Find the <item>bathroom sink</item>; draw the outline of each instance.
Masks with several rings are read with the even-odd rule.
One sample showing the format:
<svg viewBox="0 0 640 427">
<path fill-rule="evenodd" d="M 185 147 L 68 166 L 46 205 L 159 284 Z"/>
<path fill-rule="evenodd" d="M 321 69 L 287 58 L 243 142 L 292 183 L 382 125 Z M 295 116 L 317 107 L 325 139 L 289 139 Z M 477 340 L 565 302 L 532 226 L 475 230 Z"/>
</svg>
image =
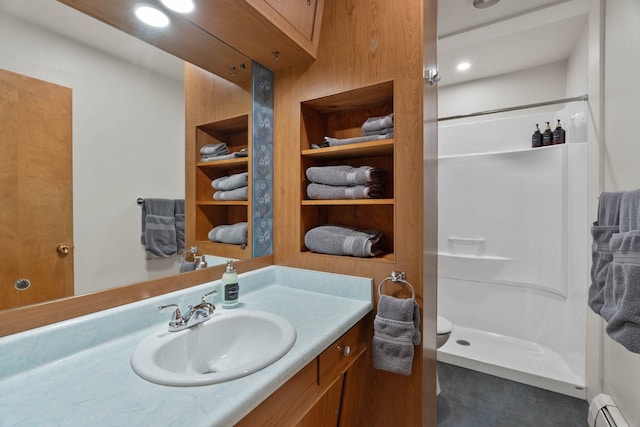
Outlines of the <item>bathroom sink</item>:
<svg viewBox="0 0 640 427">
<path fill-rule="evenodd" d="M 296 339 L 296 331 L 288 321 L 280 316 L 267 312 L 238 309 L 215 312 L 210 320 L 190 328 L 177 332 L 158 331 L 142 339 L 135 349 L 131 358 L 131 366 L 138 375 L 145 379 L 158 384 L 177 386 L 192 386 L 219 383 L 239 378 L 253 373 L 268 366 L 278 360 L 291 349 Z"/>
</svg>

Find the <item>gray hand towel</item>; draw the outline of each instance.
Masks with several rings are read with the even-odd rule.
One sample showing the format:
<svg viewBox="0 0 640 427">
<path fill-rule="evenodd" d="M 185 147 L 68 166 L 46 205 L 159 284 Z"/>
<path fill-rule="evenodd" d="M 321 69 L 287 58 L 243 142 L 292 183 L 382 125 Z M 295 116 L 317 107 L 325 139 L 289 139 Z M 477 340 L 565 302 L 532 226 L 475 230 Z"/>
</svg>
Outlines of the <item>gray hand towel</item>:
<svg viewBox="0 0 640 427">
<path fill-rule="evenodd" d="M 353 167 L 348 165 L 338 165 L 334 166 L 316 166 L 307 168 L 305 174 L 308 180 L 313 183 L 337 186 L 349 186 L 373 184 L 381 186 L 384 182 L 384 171 L 376 167 L 368 166 Z"/>
<path fill-rule="evenodd" d="M 363 133 L 373 131 L 378 131 L 382 130 L 386 128 L 394 128 L 394 117 L 393 113 L 388 114 L 388 115 L 380 117 L 370 117 L 363 123 L 362 128 Z"/>
<path fill-rule="evenodd" d="M 392 134 L 394 131 L 394 127 L 388 127 L 388 128 L 365 131 L 363 131 L 363 136 L 379 135 Z"/>
<path fill-rule="evenodd" d="M 175 213 L 174 213 L 176 233 L 176 239 L 177 253 L 181 255 L 184 251 L 185 245 L 185 212 L 184 199 L 176 199 L 175 202 Z"/>
<path fill-rule="evenodd" d="M 242 187 L 227 191 L 216 191 L 213 195 L 213 200 L 226 201 L 244 201 L 248 200 L 248 186 Z"/>
<path fill-rule="evenodd" d="M 371 257 L 380 254 L 383 237 L 382 233 L 372 230 L 357 230 L 350 227 L 327 225 L 316 227 L 308 231 L 305 235 L 304 241 L 305 245 L 309 250 L 320 253 L 336 255 L 347 255 L 357 257 Z"/>
<path fill-rule="evenodd" d="M 196 262 L 192 262 L 182 261 L 181 264 L 180 269 L 180 273 L 183 273 L 193 271 L 196 269 Z"/>
<path fill-rule="evenodd" d="M 634 353 L 640 353 L 640 229 L 614 235 L 611 239 L 610 244 L 613 255 L 613 261 L 609 268 L 607 281 L 611 283 L 611 292 L 604 297 L 610 298 L 615 309 L 608 321 L 606 331 L 613 339 Z"/>
<path fill-rule="evenodd" d="M 420 321 L 418 304 L 413 298 L 401 299 L 381 294 L 378 304 L 378 311 L 374 321 L 374 330 L 372 352 L 374 368 L 404 375 L 410 375 L 414 352 L 414 346 L 420 344 Z"/>
<path fill-rule="evenodd" d="M 209 241 L 231 244 L 247 244 L 248 238 L 248 222 L 241 222 L 230 225 L 221 225 L 213 228 L 208 234 Z"/>
<path fill-rule="evenodd" d="M 147 259 L 160 258 L 166 258 L 177 252 L 177 245 L 175 223 L 175 218 L 156 215 L 146 215 L 145 228 L 145 240 L 146 244 L 145 249 Z"/>
<path fill-rule="evenodd" d="M 378 185 L 337 186 L 328 185 L 322 184 L 312 183 L 307 186 L 307 194 L 310 200 L 328 200 L 351 199 L 364 199 L 383 198 L 383 187 Z"/>
<path fill-rule="evenodd" d="M 226 191 L 233 190 L 237 188 L 243 187 L 248 185 L 248 172 L 241 173 L 235 174 L 218 178 L 212 181 L 212 187 L 217 190 Z"/>
<path fill-rule="evenodd" d="M 622 233 L 634 230 L 640 230 L 640 190 L 636 190 L 634 191 L 629 191 L 622 194 L 620 205 L 620 232 Z"/>
<path fill-rule="evenodd" d="M 392 138 L 394 136 L 393 132 L 386 134 L 380 134 L 364 136 L 348 138 L 334 138 L 326 136 L 324 139 L 324 143 L 330 147 L 359 143 Z"/>
<path fill-rule="evenodd" d="M 208 144 L 204 146 L 199 150 L 202 155 L 224 155 L 229 153 L 228 146 L 224 143 L 219 143 L 215 144 Z"/>
</svg>

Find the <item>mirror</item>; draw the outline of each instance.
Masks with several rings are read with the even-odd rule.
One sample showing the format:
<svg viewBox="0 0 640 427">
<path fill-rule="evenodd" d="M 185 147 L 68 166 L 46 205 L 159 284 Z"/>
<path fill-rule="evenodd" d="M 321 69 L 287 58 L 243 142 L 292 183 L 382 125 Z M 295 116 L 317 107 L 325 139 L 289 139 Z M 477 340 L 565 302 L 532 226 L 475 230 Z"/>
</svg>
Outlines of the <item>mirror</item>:
<svg viewBox="0 0 640 427">
<path fill-rule="evenodd" d="M 141 240 L 141 208 L 137 202 L 138 197 L 181 199 L 185 198 L 185 169 L 184 61 L 53 0 L 0 0 L 0 68 L 72 89 L 73 191 L 74 269 L 75 295 L 83 294 L 172 275 L 179 272 L 181 256 L 177 255 L 164 259 L 146 260 Z M 41 191 L 46 195 L 47 185 L 43 183 Z"/>
</svg>

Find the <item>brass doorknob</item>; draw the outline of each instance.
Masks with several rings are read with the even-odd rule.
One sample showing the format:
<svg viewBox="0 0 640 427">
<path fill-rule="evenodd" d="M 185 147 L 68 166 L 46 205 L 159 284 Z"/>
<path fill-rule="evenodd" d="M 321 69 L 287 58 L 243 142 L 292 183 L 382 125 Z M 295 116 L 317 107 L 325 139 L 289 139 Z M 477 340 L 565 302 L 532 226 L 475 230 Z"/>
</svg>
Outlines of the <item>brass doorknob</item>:
<svg viewBox="0 0 640 427">
<path fill-rule="evenodd" d="M 57 247 L 57 251 L 62 254 L 68 254 L 69 252 L 69 248 L 67 245 L 63 244 L 59 244 Z"/>
</svg>

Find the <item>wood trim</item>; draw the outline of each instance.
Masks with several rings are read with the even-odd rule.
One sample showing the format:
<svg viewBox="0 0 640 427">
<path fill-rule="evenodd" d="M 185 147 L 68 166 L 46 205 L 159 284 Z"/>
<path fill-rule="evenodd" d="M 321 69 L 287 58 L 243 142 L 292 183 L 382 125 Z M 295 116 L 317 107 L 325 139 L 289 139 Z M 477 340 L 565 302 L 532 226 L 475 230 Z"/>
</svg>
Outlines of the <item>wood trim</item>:
<svg viewBox="0 0 640 427">
<path fill-rule="evenodd" d="M 126 304 L 219 279 L 224 271 L 225 266 L 221 265 L 200 270 L 181 274 L 164 278 L 92 293 L 4 311 L 0 313 L 0 337 L 20 332 Z M 253 259 L 240 261 L 235 264 L 237 271 L 241 273 L 273 265 L 273 255 Z"/>
</svg>

